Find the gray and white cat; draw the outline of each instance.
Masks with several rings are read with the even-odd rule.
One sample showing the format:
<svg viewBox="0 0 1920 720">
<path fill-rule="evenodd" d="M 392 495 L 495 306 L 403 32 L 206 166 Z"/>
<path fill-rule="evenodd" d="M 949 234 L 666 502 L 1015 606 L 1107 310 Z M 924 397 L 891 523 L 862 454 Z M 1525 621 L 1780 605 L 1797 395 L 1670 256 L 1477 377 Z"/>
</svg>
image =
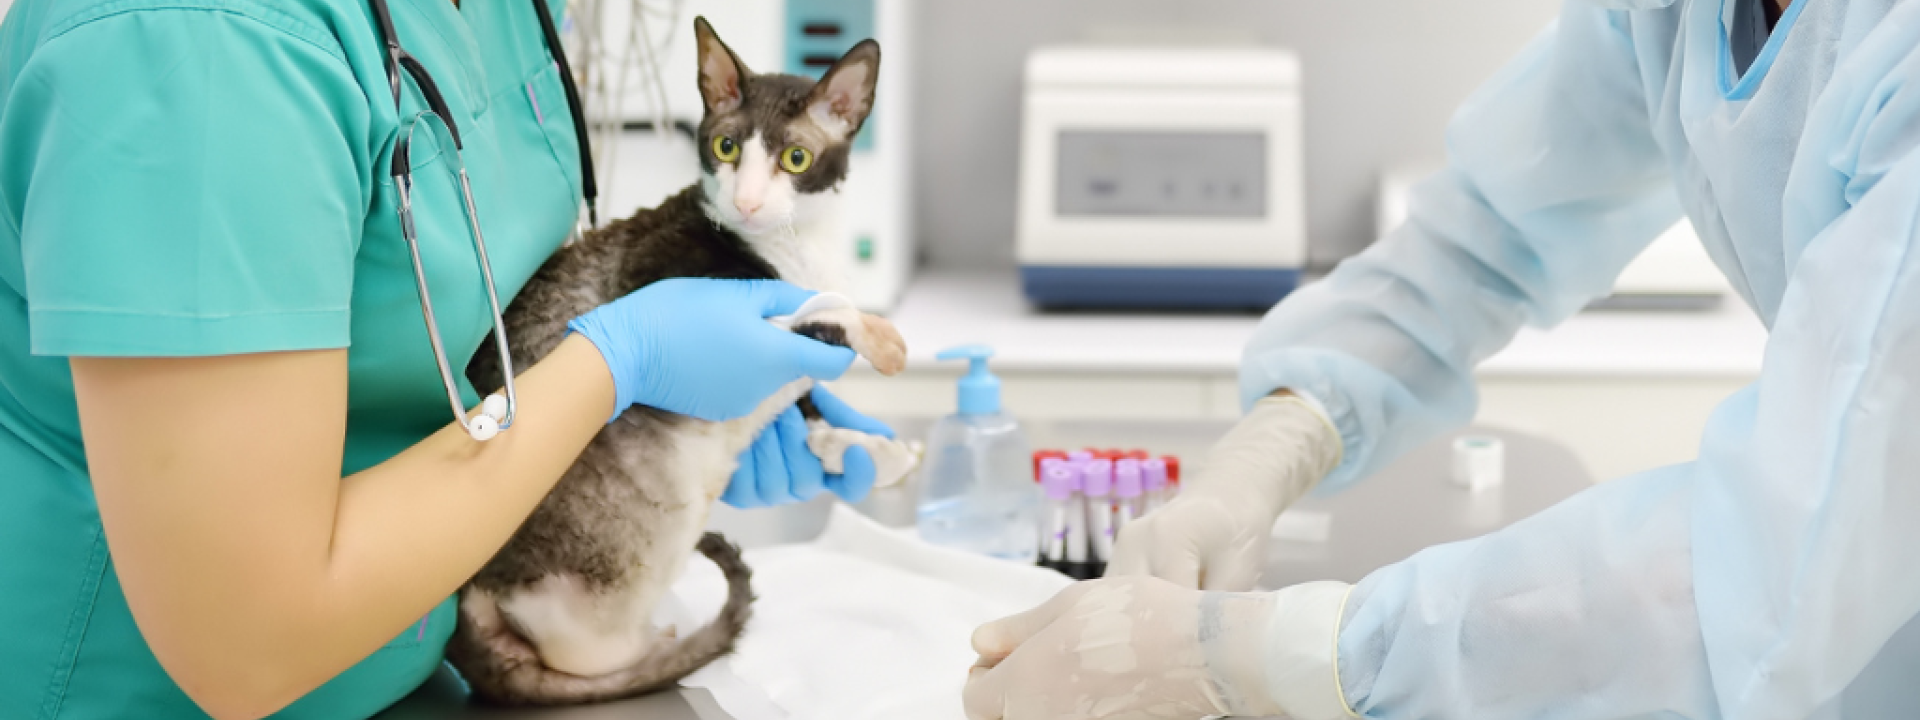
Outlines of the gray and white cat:
<svg viewBox="0 0 1920 720">
<path fill-rule="evenodd" d="M 914 450 L 901 442 L 828 426 L 806 398 L 813 384 L 803 380 L 782 389 L 746 418 L 716 424 L 636 405 L 599 433 L 518 532 L 462 591 L 459 623 L 446 655 L 481 699 L 505 704 L 560 704 L 605 700 L 661 689 L 728 652 L 745 624 L 752 595 L 738 551 L 715 534 L 701 534 L 709 512 L 756 434 L 796 402 L 810 421 L 809 445 L 830 472 L 839 470 L 846 446 L 866 447 L 876 462 L 879 486 L 898 482 L 918 463 Z M 836 189 L 847 173 L 851 142 L 872 108 L 880 54 L 872 39 L 857 44 L 819 80 L 780 74 L 753 75 L 701 18 L 695 21 L 704 116 L 698 132 L 703 173 L 699 182 L 649 210 L 595 231 L 554 253 L 504 312 L 516 366 L 527 367 L 557 346 L 570 319 L 655 281 L 674 277 L 779 278 L 813 290 L 838 291 Z M 695 547 L 722 567 L 730 593 L 719 618 L 682 640 L 657 632 L 651 614 Z M 792 331 L 852 348 L 889 376 L 905 367 L 905 344 L 890 322 L 849 308 L 832 308 L 794 318 Z M 497 388 L 503 380 L 494 353 L 480 352 L 467 370 L 476 387 Z"/>
</svg>

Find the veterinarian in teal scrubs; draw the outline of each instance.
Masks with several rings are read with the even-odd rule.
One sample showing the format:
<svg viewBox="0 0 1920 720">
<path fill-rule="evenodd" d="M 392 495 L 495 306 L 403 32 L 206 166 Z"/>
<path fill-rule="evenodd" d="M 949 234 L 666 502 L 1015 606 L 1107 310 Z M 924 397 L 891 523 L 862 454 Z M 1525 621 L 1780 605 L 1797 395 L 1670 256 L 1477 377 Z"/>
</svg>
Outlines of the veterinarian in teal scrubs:
<svg viewBox="0 0 1920 720">
<path fill-rule="evenodd" d="M 595 340 L 573 335 L 540 364 L 519 369 L 517 423 L 483 444 L 454 425 L 427 338 L 387 167 L 400 121 L 424 106 L 412 87 L 396 113 L 370 8 L 360 0 L 17 0 L 0 31 L 0 508 L 0 718 L 367 717 L 409 692 L 435 669 L 453 625 L 452 593 L 509 537 L 622 399 L 711 418 L 743 415 L 759 393 L 806 375 L 832 379 L 852 361 L 852 353 L 777 331 L 762 318 L 790 312 L 810 294 L 782 283 L 663 282 L 602 308 Z M 390 0 L 398 39 L 434 76 L 465 140 L 463 154 L 502 298 L 509 298 L 573 227 L 582 192 L 577 147 L 562 83 L 530 1 Z M 413 209 L 442 336 L 461 365 L 492 327 L 446 151 L 430 143 L 415 148 Z M 812 456 L 766 434 L 747 503 L 800 499 L 826 486 L 851 496 L 864 492 L 860 477 L 824 478 Z M 873 426 L 834 401 L 841 425 Z M 479 397 L 460 380 L 469 408 Z"/>
</svg>

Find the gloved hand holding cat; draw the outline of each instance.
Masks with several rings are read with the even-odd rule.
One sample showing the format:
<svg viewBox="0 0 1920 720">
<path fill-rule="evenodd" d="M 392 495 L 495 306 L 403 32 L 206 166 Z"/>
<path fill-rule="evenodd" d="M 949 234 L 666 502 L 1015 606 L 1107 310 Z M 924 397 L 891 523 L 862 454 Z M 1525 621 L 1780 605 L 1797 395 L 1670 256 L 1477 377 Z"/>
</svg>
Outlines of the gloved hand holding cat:
<svg viewBox="0 0 1920 720">
<path fill-rule="evenodd" d="M 828 490 L 851 504 L 861 502 L 874 487 L 879 473 L 872 452 L 859 445 L 846 445 L 839 472 L 829 472 L 808 442 L 812 431 L 797 406 L 786 410 L 756 438 L 753 447 L 741 456 L 740 464 L 721 500 L 736 508 L 757 508 L 806 501 Z M 894 432 L 884 424 L 864 416 L 822 388 L 816 387 L 809 396 L 826 424 L 871 436 L 894 439 Z M 890 479 L 903 477 L 905 472 L 888 473 Z"/>
<path fill-rule="evenodd" d="M 712 421 L 731 420 L 748 414 L 779 388 L 801 379 L 832 380 L 840 376 L 856 357 L 850 348 L 826 344 L 792 332 L 789 328 L 755 320 L 793 315 L 816 294 L 780 280 L 737 281 L 679 278 L 654 283 L 572 320 L 567 327 L 590 340 L 606 360 L 616 388 L 615 420 L 630 406 L 641 405 Z M 850 502 L 862 500 L 877 480 L 874 457 L 857 444 L 844 450 L 845 471 L 828 473 L 808 442 L 810 428 L 797 407 L 790 407 L 762 431 L 741 459 L 721 500 L 737 508 L 757 508 L 806 501 L 828 489 Z M 819 388 L 811 396 L 827 425 L 892 439 L 891 429 L 861 414 Z"/>
</svg>

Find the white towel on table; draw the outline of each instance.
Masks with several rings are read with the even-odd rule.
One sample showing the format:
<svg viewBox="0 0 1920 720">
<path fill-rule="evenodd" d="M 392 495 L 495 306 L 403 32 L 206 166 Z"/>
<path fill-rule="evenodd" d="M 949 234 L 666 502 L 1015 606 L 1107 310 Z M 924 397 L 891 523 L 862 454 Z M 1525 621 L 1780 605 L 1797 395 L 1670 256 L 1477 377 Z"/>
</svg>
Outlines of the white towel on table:
<svg viewBox="0 0 1920 720">
<path fill-rule="evenodd" d="M 883 527 L 845 505 L 837 505 L 822 536 L 810 543 L 748 551 L 744 558 L 753 569 L 754 611 L 735 654 L 687 678 L 682 685 L 706 688 L 735 720 L 939 720 L 964 718 L 959 695 L 975 655 L 970 648 L 970 634 L 979 624 L 1035 607 L 1072 583 L 1052 571 L 928 545 L 911 532 Z M 680 628 L 683 635 L 715 615 L 725 596 L 724 581 L 711 563 L 693 562 L 656 619 Z"/>
</svg>

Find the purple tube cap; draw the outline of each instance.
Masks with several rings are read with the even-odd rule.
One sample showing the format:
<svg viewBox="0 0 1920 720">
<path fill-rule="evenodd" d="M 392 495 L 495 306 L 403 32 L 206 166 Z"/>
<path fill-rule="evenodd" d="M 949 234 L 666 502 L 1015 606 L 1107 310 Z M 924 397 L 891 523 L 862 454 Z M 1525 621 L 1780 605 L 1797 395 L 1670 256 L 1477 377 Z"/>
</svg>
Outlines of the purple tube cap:
<svg viewBox="0 0 1920 720">
<path fill-rule="evenodd" d="M 1072 468 L 1063 463 L 1046 468 L 1043 472 L 1042 487 L 1048 499 L 1056 501 L 1065 501 L 1071 498 L 1076 489 L 1079 474 Z"/>
<path fill-rule="evenodd" d="M 1104 497 L 1110 495 L 1113 489 L 1114 469 L 1113 461 L 1101 459 L 1096 459 L 1085 464 L 1083 469 L 1084 483 L 1084 493 L 1091 497 Z"/>
<path fill-rule="evenodd" d="M 1168 484 L 1168 475 L 1166 463 L 1161 459 L 1155 458 L 1139 462 L 1139 466 L 1146 490 L 1151 491 L 1163 490 Z"/>
<path fill-rule="evenodd" d="M 1040 469 L 1041 477 L 1043 480 L 1051 469 L 1056 468 L 1060 468 L 1064 469 L 1068 467 L 1068 463 L 1065 459 L 1057 458 L 1045 458 L 1041 460 Z"/>
<path fill-rule="evenodd" d="M 1068 453 L 1067 458 L 1070 462 L 1081 463 L 1092 461 L 1094 457 L 1090 451 L 1082 450 L 1074 451 Z"/>
<path fill-rule="evenodd" d="M 1124 459 L 1115 463 L 1114 474 L 1114 487 L 1115 495 L 1122 498 L 1132 498 L 1141 496 L 1143 492 L 1143 483 L 1141 462 L 1133 459 Z"/>
</svg>

